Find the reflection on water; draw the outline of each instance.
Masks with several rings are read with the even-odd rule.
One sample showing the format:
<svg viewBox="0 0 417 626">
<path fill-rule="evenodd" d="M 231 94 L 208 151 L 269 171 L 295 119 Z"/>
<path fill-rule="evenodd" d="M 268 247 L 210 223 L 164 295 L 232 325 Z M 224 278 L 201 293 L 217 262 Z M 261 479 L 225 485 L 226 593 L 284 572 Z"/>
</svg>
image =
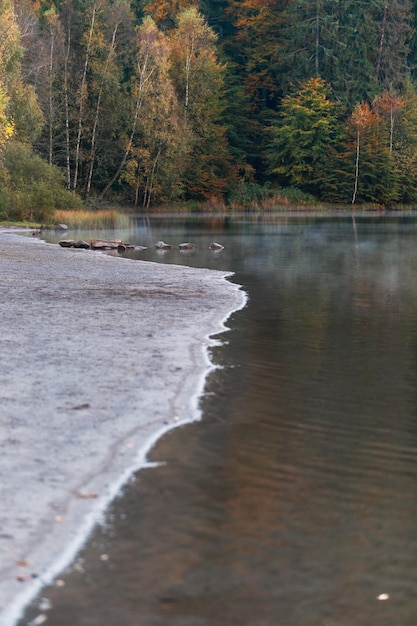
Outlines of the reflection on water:
<svg viewBox="0 0 417 626">
<path fill-rule="evenodd" d="M 47 623 L 53 626 L 371 626 L 416 626 L 417 610 L 417 221 L 409 217 L 356 217 L 356 226 L 350 216 L 269 217 L 252 219 L 175 220 L 140 224 L 128 234 L 144 246 L 163 238 L 177 243 L 192 240 L 200 247 L 186 259 L 175 250 L 161 260 L 150 246 L 148 260 L 182 262 L 236 271 L 235 279 L 249 292 L 248 306 L 231 317 L 223 345 L 213 349 L 213 359 L 223 367 L 210 375 L 202 402 L 205 419 L 164 436 L 149 457 L 166 464 L 140 472 L 113 506 L 102 529 L 98 530 L 65 580 L 65 588 L 48 588 L 41 594 L 51 602 Z M 217 239 L 226 246 L 221 255 L 209 255 L 208 243 Z M 22 625 L 40 614 L 39 600 L 30 610 Z"/>
</svg>

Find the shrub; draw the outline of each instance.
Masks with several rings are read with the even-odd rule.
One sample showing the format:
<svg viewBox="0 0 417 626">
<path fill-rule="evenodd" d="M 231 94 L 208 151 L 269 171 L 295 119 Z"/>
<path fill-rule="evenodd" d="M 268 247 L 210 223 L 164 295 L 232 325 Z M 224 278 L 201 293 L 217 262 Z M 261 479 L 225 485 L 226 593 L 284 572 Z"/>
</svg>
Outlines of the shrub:
<svg viewBox="0 0 417 626">
<path fill-rule="evenodd" d="M 260 201 L 271 194 L 271 190 L 268 183 L 261 185 L 254 182 L 246 181 L 240 181 L 231 191 L 228 196 L 228 204 L 233 205 L 247 206 L 256 201 Z"/>
<path fill-rule="evenodd" d="M 54 210 L 68 208 L 74 209 L 82 207 L 82 201 L 78 195 L 65 189 L 65 181 L 62 172 L 55 166 L 50 165 L 40 157 L 34 154 L 30 146 L 14 141 L 8 144 L 3 156 L 3 167 L 5 171 L 4 179 L 7 181 L 0 196 L 0 214 L 3 219 L 10 219 L 27 220 L 47 223 L 53 221 Z"/>
<path fill-rule="evenodd" d="M 303 191 L 296 187 L 286 187 L 281 190 L 280 193 L 281 196 L 286 199 L 292 204 L 299 204 L 306 205 L 315 204 L 318 200 L 311 194 Z"/>
</svg>

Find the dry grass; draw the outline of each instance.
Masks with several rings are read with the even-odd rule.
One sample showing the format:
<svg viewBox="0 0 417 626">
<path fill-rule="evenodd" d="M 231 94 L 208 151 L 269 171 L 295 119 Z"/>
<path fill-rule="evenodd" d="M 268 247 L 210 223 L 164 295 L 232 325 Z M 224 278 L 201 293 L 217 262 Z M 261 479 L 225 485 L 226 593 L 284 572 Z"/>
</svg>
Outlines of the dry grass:
<svg viewBox="0 0 417 626">
<path fill-rule="evenodd" d="M 101 229 L 121 228 L 129 226 L 129 217 L 116 209 L 111 209 L 89 210 L 84 209 L 82 210 L 60 210 L 56 211 L 54 217 L 56 222 L 65 224 L 70 228 Z"/>
</svg>

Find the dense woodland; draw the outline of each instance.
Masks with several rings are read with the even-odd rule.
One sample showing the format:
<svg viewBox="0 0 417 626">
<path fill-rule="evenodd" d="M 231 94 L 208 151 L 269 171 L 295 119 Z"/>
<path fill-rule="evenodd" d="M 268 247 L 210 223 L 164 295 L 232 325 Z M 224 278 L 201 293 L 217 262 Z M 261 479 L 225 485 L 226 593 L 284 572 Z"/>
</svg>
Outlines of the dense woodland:
<svg viewBox="0 0 417 626">
<path fill-rule="evenodd" d="M 82 202 L 115 201 L 147 209 L 156 204 L 189 200 L 242 204 L 286 192 L 336 203 L 412 204 L 417 202 L 417 0 L 179 0 L 13 0 L 0 0 L 0 215 L 42 219 L 55 208 L 76 207 Z"/>
</svg>

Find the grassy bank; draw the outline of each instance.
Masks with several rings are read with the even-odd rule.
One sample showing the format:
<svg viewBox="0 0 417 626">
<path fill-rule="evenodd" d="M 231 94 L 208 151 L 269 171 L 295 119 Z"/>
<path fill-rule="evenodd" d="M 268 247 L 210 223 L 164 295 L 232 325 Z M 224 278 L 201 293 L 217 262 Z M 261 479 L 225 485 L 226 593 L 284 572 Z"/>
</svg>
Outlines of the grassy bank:
<svg viewBox="0 0 417 626">
<path fill-rule="evenodd" d="M 314 212 L 337 211 L 361 213 L 368 212 L 384 212 L 389 208 L 379 204 L 353 205 L 335 205 L 319 203 L 309 196 L 290 199 L 287 195 L 275 192 L 274 194 L 263 198 L 257 198 L 245 203 L 232 202 L 227 204 L 222 200 L 211 200 L 203 202 L 192 201 L 158 206 L 146 211 L 146 215 L 162 215 L 167 214 L 176 215 L 241 213 L 270 214 L 285 212 L 309 211 Z M 139 209 L 134 210 L 120 207 L 92 208 L 56 210 L 46 222 L 41 222 L 30 220 L 0 220 L 0 227 L 18 227 L 39 229 L 46 228 L 52 228 L 59 224 L 64 224 L 71 229 L 123 229 L 129 226 L 131 216 L 145 214 Z M 399 206 L 388 207 L 392 210 L 412 212 L 416 210 L 415 206 Z"/>
</svg>

